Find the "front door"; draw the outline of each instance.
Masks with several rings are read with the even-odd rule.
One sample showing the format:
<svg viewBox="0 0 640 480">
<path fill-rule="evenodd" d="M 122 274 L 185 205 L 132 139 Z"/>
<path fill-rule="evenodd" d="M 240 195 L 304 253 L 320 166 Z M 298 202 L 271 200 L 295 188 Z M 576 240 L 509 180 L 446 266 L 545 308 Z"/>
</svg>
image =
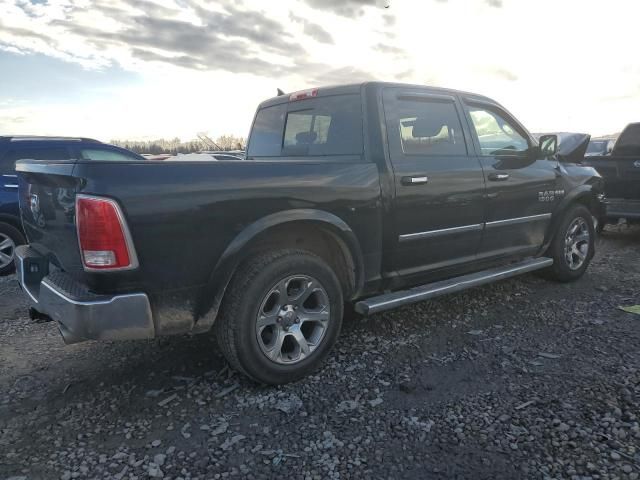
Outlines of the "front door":
<svg viewBox="0 0 640 480">
<path fill-rule="evenodd" d="M 460 105 L 455 97 L 418 89 L 389 88 L 384 90 L 383 97 L 390 157 L 395 179 L 395 195 L 392 207 L 392 217 L 395 224 L 395 236 L 392 240 L 391 267 L 406 283 L 419 283 L 431 272 L 474 260 L 480 241 L 483 227 L 485 183 L 481 166 L 473 151 L 469 131 L 463 120 L 463 113 Z"/>
<path fill-rule="evenodd" d="M 484 171 L 487 197 L 484 235 L 479 252 L 479 258 L 522 256 L 536 253 L 543 244 L 553 208 L 565 193 L 559 189 L 557 172 L 552 162 L 540 156 L 531 139 L 524 129 L 505 111 L 493 104 L 469 103 L 466 108 L 480 162 Z"/>
</svg>

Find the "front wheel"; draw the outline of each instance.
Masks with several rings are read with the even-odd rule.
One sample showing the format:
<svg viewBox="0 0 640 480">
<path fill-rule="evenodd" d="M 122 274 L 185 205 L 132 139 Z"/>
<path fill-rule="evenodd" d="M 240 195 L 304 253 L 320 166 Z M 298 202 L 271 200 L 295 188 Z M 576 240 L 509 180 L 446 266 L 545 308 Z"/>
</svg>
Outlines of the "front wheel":
<svg viewBox="0 0 640 480">
<path fill-rule="evenodd" d="M 343 314 L 343 297 L 340 283 L 333 271 L 321 258 L 309 252 L 300 250 L 280 250 L 254 256 L 244 263 L 235 274 L 228 288 L 223 301 L 221 313 L 215 324 L 215 332 L 220 348 L 232 367 L 260 383 L 281 384 L 297 380 L 316 369 L 328 355 L 340 332 Z"/>
<path fill-rule="evenodd" d="M 584 274 L 595 252 L 595 229 L 591 213 L 584 205 L 575 205 L 570 207 L 559 224 L 548 253 L 553 258 L 554 263 L 547 272 L 552 279 L 563 282 L 568 282 L 576 280 Z"/>
</svg>

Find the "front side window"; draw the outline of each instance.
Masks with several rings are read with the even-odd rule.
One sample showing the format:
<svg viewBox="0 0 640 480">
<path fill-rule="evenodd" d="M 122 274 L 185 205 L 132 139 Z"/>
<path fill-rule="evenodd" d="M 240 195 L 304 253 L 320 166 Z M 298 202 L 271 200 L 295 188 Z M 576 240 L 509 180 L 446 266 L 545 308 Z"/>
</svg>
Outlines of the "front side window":
<svg viewBox="0 0 640 480">
<path fill-rule="evenodd" d="M 482 156 L 511 155 L 516 155 L 527 151 L 529 147 L 528 141 L 511 123 L 498 113 L 490 110 L 477 107 L 471 107 L 469 111 L 475 131 L 479 141 Z"/>
<path fill-rule="evenodd" d="M 399 128 L 402 150 L 405 155 L 412 155 L 429 156 L 466 155 L 467 151 L 460 121 L 454 102 L 417 99 L 398 100 L 396 105 L 398 116 L 396 128 Z"/>
<path fill-rule="evenodd" d="M 96 161 L 136 161 L 140 160 L 140 157 L 113 149 L 85 148 L 80 150 L 82 159 Z"/>
</svg>

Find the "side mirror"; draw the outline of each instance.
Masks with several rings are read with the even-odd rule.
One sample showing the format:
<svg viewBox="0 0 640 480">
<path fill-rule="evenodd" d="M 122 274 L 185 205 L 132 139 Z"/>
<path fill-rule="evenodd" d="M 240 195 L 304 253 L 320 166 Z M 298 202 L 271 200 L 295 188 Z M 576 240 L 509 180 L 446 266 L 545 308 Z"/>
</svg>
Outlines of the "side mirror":
<svg viewBox="0 0 640 480">
<path fill-rule="evenodd" d="M 558 151 L 558 135 L 543 135 L 539 137 L 539 145 L 541 156 L 545 158 L 553 157 Z"/>
</svg>

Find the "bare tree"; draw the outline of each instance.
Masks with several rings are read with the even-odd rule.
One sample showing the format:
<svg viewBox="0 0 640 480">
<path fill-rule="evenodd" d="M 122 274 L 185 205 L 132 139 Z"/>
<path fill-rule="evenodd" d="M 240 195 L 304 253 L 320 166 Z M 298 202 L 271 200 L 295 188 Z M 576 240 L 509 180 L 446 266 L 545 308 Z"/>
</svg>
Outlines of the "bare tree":
<svg viewBox="0 0 640 480">
<path fill-rule="evenodd" d="M 193 153 L 205 150 L 210 150 L 215 149 L 211 144 L 211 140 L 207 141 L 200 138 L 184 142 L 177 137 L 172 139 L 160 139 L 148 141 L 124 140 L 110 140 L 112 144 L 116 145 L 141 154 L 170 154 L 175 155 L 179 153 Z M 222 135 L 216 139 L 215 144 L 220 148 L 224 150 L 244 150 L 246 145 L 246 138 L 230 135 Z"/>
</svg>

